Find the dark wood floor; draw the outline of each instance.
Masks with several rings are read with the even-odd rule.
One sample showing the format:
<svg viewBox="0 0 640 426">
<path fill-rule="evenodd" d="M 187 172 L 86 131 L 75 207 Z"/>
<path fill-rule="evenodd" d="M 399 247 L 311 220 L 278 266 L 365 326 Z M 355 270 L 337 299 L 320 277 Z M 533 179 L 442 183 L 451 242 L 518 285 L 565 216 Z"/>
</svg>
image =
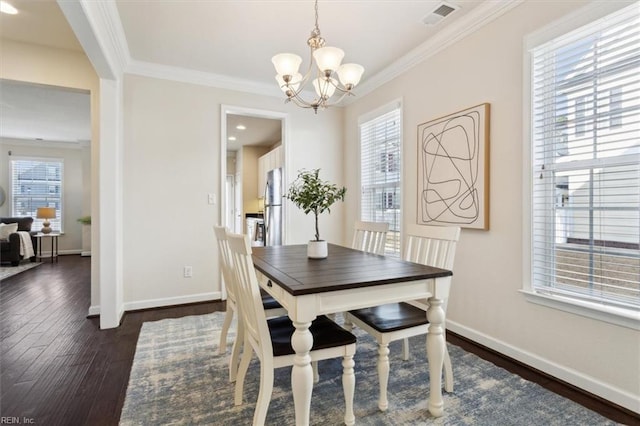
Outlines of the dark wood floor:
<svg viewBox="0 0 640 426">
<path fill-rule="evenodd" d="M 18 417 L 22 424 L 55 425 L 118 425 L 139 332 L 143 322 L 181 316 L 202 314 L 224 309 L 224 303 L 216 302 L 126 313 L 120 328 L 99 331 L 99 319 L 86 317 L 90 301 L 90 258 L 77 256 L 61 256 L 57 264 L 44 264 L 0 282 L 0 327 L 1 345 L 0 368 L 1 376 L 0 417 Z M 447 340 L 498 365 L 576 401 L 618 422 L 631 425 L 640 424 L 640 417 L 561 383 L 450 333 Z"/>
</svg>

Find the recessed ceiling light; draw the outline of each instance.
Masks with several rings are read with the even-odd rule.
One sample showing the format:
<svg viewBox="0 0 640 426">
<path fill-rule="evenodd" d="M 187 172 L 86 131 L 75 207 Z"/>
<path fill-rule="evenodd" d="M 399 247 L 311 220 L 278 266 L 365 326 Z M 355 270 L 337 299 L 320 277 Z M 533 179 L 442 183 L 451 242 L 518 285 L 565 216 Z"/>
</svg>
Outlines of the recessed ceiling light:
<svg viewBox="0 0 640 426">
<path fill-rule="evenodd" d="M 14 15 L 18 13 L 18 10 L 13 6 L 5 1 L 0 1 L 0 12 L 7 14 L 9 14 Z"/>
<path fill-rule="evenodd" d="M 238 126 L 237 124 L 236 129 L 241 130 L 245 130 L 246 128 L 247 127 L 241 124 L 239 125 Z"/>
<path fill-rule="evenodd" d="M 227 140 L 232 141 L 236 141 L 236 137 L 235 136 L 231 136 L 227 138 L 229 139 Z"/>
</svg>

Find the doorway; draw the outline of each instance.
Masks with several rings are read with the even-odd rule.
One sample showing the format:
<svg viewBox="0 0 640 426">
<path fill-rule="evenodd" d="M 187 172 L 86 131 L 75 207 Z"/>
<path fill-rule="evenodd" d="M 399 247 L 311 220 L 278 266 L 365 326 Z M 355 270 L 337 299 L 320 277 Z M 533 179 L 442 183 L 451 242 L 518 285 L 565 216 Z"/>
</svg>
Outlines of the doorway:
<svg viewBox="0 0 640 426">
<path fill-rule="evenodd" d="M 23 161 L 27 167 L 31 164 L 48 164 L 46 178 L 28 168 L 22 181 L 6 172 L 0 175 L 0 185 L 8 194 L 7 203 L 0 207 L 0 217 L 29 216 L 34 218 L 33 232 L 42 228 L 42 221 L 36 217 L 36 207 L 55 207 L 56 217 L 51 221 L 55 232 L 63 233 L 59 250 L 62 254 L 81 254 L 90 255 L 90 233 L 77 220 L 91 215 L 91 108 L 89 91 L 64 87 L 0 79 L 0 104 L 2 108 L 2 126 L 0 130 L 0 144 L 3 148 L 0 158 L 3 170 L 13 164 Z M 57 167 L 55 174 L 50 167 Z M 17 190 L 10 190 L 15 183 Z M 47 185 L 41 183 L 44 178 Z"/>
<path fill-rule="evenodd" d="M 221 121 L 221 192 L 220 221 L 233 231 L 239 233 L 247 233 L 247 219 L 260 219 L 264 209 L 263 188 L 260 189 L 261 175 L 269 171 L 260 167 L 260 158 L 276 151 L 278 152 L 280 161 L 278 165 L 285 173 L 286 167 L 287 113 L 276 112 L 223 105 Z"/>
</svg>

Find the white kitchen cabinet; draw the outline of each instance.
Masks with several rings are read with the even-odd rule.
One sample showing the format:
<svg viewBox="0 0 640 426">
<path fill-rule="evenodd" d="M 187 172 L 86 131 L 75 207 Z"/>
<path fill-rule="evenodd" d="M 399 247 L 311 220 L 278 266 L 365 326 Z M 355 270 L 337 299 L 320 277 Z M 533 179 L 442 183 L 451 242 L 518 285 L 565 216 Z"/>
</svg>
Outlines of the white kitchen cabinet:
<svg viewBox="0 0 640 426">
<path fill-rule="evenodd" d="M 258 158 L 258 198 L 262 198 L 264 196 L 264 192 L 266 181 L 266 176 L 267 172 L 274 169 L 279 168 L 283 166 L 283 154 L 282 146 L 279 146 L 274 149 L 268 152 L 262 156 Z"/>
</svg>

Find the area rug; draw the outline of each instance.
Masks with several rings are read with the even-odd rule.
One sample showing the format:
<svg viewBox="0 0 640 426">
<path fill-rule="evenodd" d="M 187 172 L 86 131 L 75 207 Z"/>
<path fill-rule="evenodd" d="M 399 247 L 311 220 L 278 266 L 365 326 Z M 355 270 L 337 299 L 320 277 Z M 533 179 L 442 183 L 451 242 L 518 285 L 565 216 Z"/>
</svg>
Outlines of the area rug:
<svg viewBox="0 0 640 426">
<path fill-rule="evenodd" d="M 4 266 L 0 267 L 0 281 L 1 281 L 15 275 L 35 267 L 41 265 L 41 262 L 31 262 L 28 260 L 21 263 L 17 266 Z"/>
<path fill-rule="evenodd" d="M 372 338 L 360 330 L 355 330 L 358 339 L 355 359 L 356 387 L 354 402 L 356 425 L 562 425 L 612 425 L 617 424 L 584 407 L 519 377 L 453 345 L 448 345 L 454 370 L 454 393 L 444 393 L 445 415 L 439 418 L 432 417 L 427 410 L 428 380 L 428 367 L 424 359 L 424 337 L 411 338 L 411 357 L 408 362 L 401 359 L 401 341 L 390 345 L 389 410 L 381 413 L 377 407 L 378 388 L 376 368 L 377 345 Z M 234 406 L 234 385 L 229 382 L 227 360 L 234 334 L 229 335 L 228 354 L 218 355 L 219 335 L 224 313 L 207 314 L 144 323 L 139 337 L 120 423 L 126 425 L 251 425 L 259 383 L 259 364 L 256 358 L 252 360 L 245 384 L 244 405 Z M 319 363 L 320 382 L 314 385 L 311 409 L 311 425 L 343 425 L 344 404 L 341 380 L 341 360 L 327 360 Z M 290 368 L 276 369 L 273 393 L 267 416 L 266 424 L 282 426 L 295 424 L 290 381 Z"/>
</svg>

